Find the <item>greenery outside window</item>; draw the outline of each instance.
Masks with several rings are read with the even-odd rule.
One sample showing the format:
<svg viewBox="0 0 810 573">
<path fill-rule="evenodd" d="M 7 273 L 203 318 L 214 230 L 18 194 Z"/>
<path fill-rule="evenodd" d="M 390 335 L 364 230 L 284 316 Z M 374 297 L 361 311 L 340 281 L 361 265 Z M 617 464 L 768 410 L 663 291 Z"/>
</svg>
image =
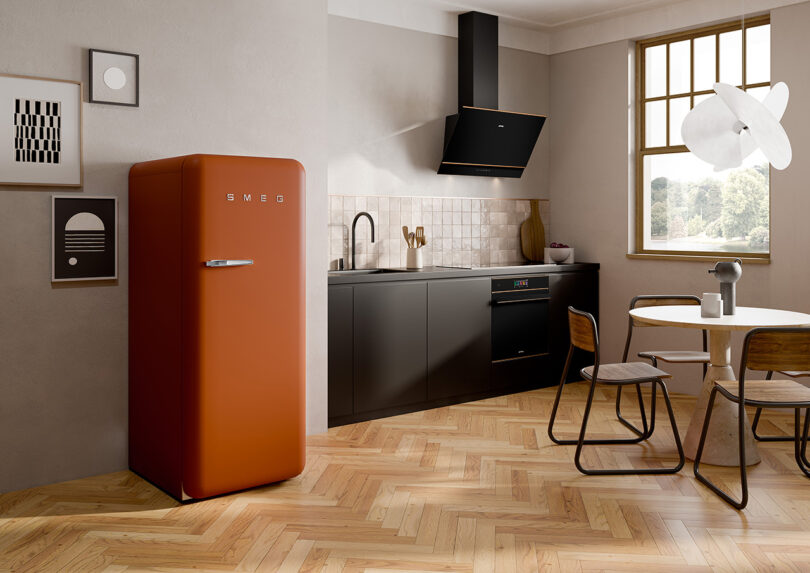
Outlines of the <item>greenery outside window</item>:
<svg viewBox="0 0 810 573">
<path fill-rule="evenodd" d="M 718 172 L 688 151 L 681 137 L 680 127 L 686 114 L 696 105 L 715 94 L 711 86 L 717 81 L 737 86 L 761 100 L 770 90 L 770 29 L 769 16 L 745 20 L 745 34 L 740 21 L 641 41 L 637 45 L 637 143 L 636 252 L 642 254 L 675 255 L 712 255 L 769 258 L 769 230 L 770 182 L 768 161 L 759 150 L 747 158 L 740 167 Z"/>
</svg>

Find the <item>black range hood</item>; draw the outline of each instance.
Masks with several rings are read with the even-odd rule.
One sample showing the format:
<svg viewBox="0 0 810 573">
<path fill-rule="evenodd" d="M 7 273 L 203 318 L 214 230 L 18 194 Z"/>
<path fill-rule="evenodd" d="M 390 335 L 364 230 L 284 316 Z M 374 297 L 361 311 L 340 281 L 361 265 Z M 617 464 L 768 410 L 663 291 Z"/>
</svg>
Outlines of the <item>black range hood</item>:
<svg viewBox="0 0 810 573">
<path fill-rule="evenodd" d="M 443 159 L 437 173 L 448 174 L 520 178 L 527 164 L 546 118 L 540 115 L 498 110 L 498 17 L 477 12 L 459 14 L 458 75 L 459 113 L 446 117 Z"/>
</svg>

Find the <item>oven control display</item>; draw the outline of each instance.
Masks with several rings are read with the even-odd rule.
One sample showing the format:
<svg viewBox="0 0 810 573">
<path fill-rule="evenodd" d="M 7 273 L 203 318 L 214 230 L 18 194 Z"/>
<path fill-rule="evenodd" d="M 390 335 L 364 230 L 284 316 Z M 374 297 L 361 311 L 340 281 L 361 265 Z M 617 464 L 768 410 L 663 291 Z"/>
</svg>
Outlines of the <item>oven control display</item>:
<svg viewBox="0 0 810 573">
<path fill-rule="evenodd" d="M 527 279 L 517 279 L 519 280 L 514 280 L 513 284 L 513 288 L 517 289 L 520 288 L 528 288 L 529 284 L 529 280 Z"/>
</svg>

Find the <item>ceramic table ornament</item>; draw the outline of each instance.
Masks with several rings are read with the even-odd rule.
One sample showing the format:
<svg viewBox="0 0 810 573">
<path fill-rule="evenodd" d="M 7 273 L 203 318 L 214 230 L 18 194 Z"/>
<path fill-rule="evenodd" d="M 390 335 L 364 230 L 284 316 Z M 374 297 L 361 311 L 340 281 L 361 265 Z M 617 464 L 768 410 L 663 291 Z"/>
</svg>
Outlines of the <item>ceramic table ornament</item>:
<svg viewBox="0 0 810 573">
<path fill-rule="evenodd" d="M 703 297 L 701 301 L 701 317 L 706 318 L 721 318 L 723 313 L 722 301 L 720 293 L 703 293 Z"/>
<path fill-rule="evenodd" d="M 742 260 L 738 258 L 733 261 L 717 262 L 714 269 L 711 269 L 707 272 L 715 274 L 716 278 L 721 282 L 721 294 L 723 305 L 723 315 L 734 315 L 736 311 L 736 283 L 742 275 Z"/>
</svg>

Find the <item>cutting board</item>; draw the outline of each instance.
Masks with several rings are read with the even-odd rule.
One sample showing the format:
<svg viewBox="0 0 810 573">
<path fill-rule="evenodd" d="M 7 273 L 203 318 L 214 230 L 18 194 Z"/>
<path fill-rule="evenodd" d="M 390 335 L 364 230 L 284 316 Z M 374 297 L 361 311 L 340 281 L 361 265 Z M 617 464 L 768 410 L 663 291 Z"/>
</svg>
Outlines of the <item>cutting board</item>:
<svg viewBox="0 0 810 573">
<path fill-rule="evenodd" d="M 521 247 L 524 257 L 531 261 L 543 261 L 544 257 L 545 237 L 545 233 L 539 210 L 539 200 L 531 200 L 531 213 L 528 219 L 522 223 L 520 229 Z"/>
</svg>

